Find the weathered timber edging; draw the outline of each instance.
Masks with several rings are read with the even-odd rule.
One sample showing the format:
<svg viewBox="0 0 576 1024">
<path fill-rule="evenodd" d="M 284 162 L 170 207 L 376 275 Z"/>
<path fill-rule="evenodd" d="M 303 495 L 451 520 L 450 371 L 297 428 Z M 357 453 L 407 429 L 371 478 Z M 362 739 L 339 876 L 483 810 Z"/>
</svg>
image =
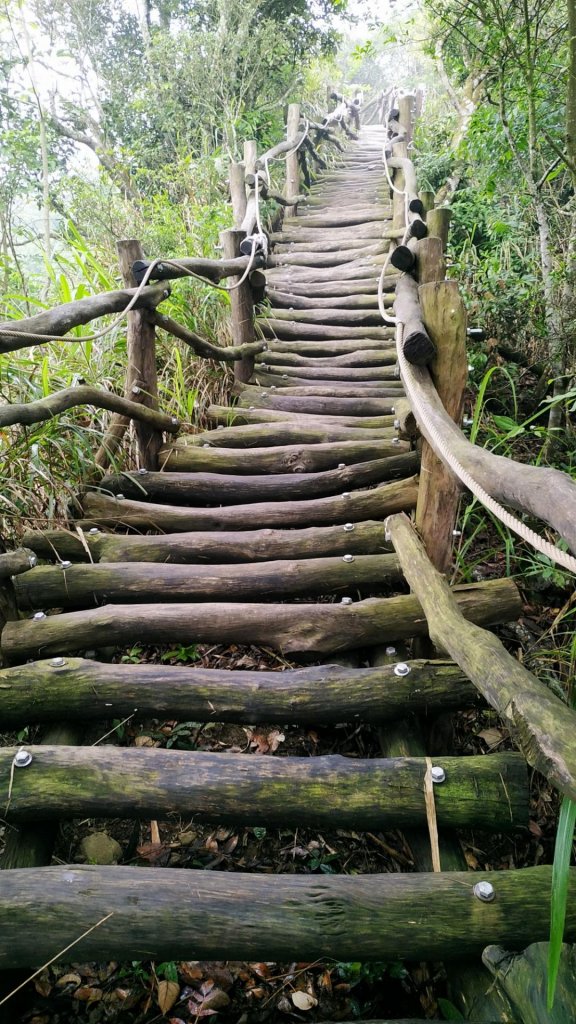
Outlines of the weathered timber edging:
<svg viewBox="0 0 576 1024">
<path fill-rule="evenodd" d="M 421 600 L 432 641 L 450 653 L 487 700 L 509 725 L 528 762 L 539 770 L 566 796 L 576 800 L 576 712 L 566 705 L 507 652 L 497 637 L 464 620 L 447 583 L 432 565 L 407 517 L 394 515 L 386 523 L 409 584 Z"/>
<path fill-rule="evenodd" d="M 78 385 L 52 394 L 45 398 L 31 402 L 0 405 L 0 426 L 19 424 L 29 425 L 48 420 L 72 408 L 82 405 L 90 405 L 115 412 L 130 418 L 150 425 L 161 431 L 165 431 L 174 434 L 178 432 L 181 426 L 180 421 L 176 418 L 160 412 L 137 401 L 133 401 L 102 389 L 85 385 Z"/>
<path fill-rule="evenodd" d="M 296 949 L 305 960 L 327 956 L 346 961 L 419 960 L 428 958 L 433 936 L 435 958 L 444 959 L 478 956 L 489 942 L 515 947 L 548 937 L 551 867 L 538 867 L 495 872 L 353 876 L 250 875 L 196 870 L 184 872 L 161 868 L 68 866 L 8 871 L 0 875 L 0 969 L 38 965 L 51 958 L 70 941 L 103 920 L 75 949 L 84 960 L 183 959 L 193 950 L 197 958 L 290 960 Z M 569 941 L 576 937 L 576 869 L 570 869 L 565 938 Z M 479 901 L 472 888 L 480 881 L 493 884 L 496 898 L 490 904 Z"/>
<path fill-rule="evenodd" d="M 167 813 L 200 814 L 212 822 L 375 830 L 426 824 L 425 782 L 426 758 L 352 759 L 337 755 L 299 758 L 131 748 L 28 745 L 33 763 L 12 775 L 11 765 L 18 748 L 0 748 L 0 805 L 7 807 L 8 820 L 62 817 L 87 817 L 160 818 Z M 506 831 L 528 826 L 528 783 L 526 766 L 522 755 L 509 752 L 489 756 L 434 758 L 446 773 L 445 782 L 434 792 L 438 825 L 484 828 Z"/>
<path fill-rule="evenodd" d="M 276 446 L 245 449 L 189 445 L 164 449 L 159 453 L 164 471 L 228 473 L 232 471 L 244 475 L 258 470 L 260 474 L 285 472 L 306 473 L 338 468 L 342 463 L 349 465 L 397 454 L 398 447 L 389 440 L 374 439 L 367 441 L 354 441 Z M 100 485 L 106 487 L 105 478 Z"/>
<path fill-rule="evenodd" d="M 407 708 L 426 715 L 485 703 L 476 688 L 451 661 L 408 661 L 409 672 L 402 676 L 394 674 L 394 665 L 363 669 L 348 669 L 331 665 L 278 672 L 206 669 L 186 665 L 142 664 L 108 664 L 74 657 L 56 663 L 51 659 L 0 670 L 0 723 L 5 727 L 27 723 L 102 718 L 132 716 L 136 719 L 169 715 L 189 721 L 211 721 L 328 724 L 359 720 L 374 723 L 393 719 Z"/>
<path fill-rule="evenodd" d="M 354 649 L 427 633 L 427 624 L 421 606 L 414 596 L 399 596 L 385 599 L 373 598 L 348 605 L 306 604 L 237 604 L 229 603 L 113 605 L 33 619 L 8 622 L 2 631 L 1 649 L 8 662 L 106 646 L 133 643 L 145 636 L 148 643 L 244 643 L 249 636 L 251 642 L 293 653 L 324 653 Z M 478 624 L 487 625 L 517 618 L 522 608 L 516 585 L 511 581 L 504 579 L 453 588 L 454 596 L 464 616 Z"/>
</svg>

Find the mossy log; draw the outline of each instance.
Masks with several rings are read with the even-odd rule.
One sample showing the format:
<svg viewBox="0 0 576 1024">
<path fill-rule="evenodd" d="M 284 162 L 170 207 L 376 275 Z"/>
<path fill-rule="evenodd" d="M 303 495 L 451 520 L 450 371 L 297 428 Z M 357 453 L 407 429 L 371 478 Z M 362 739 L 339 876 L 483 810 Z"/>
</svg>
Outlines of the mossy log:
<svg viewBox="0 0 576 1024">
<path fill-rule="evenodd" d="M 270 290 L 313 299 L 320 298 L 344 299 L 348 296 L 365 295 L 376 295 L 378 288 L 378 276 L 377 271 L 374 266 L 366 275 L 355 278 L 342 279 L 342 267 L 338 273 L 338 277 L 334 272 L 335 280 L 323 281 L 309 280 L 301 277 L 299 272 L 297 277 L 295 271 L 289 269 L 283 274 L 279 271 L 268 271 L 266 276 Z M 398 275 L 389 275 L 384 277 L 383 284 L 383 293 L 388 294 L 394 290 L 398 279 Z M 325 276 L 322 271 L 318 276 Z"/>
<path fill-rule="evenodd" d="M 307 296 L 302 294 L 286 292 L 269 288 L 267 295 L 272 307 L 300 310 L 334 309 L 357 310 L 373 310 L 378 308 L 376 287 L 373 292 L 350 293 L 347 289 L 345 294 L 338 296 L 329 296 L 325 297 L 314 295 Z M 384 305 L 392 305 L 393 297 L 390 293 L 383 296 Z"/>
<path fill-rule="evenodd" d="M 143 955 L 158 962 L 186 959 L 192 949 L 199 959 L 266 960 L 285 962 L 331 957 L 341 961 L 426 960 L 433 949 L 435 961 L 479 955 L 490 941 L 516 948 L 547 937 L 552 869 L 547 866 L 474 874 L 474 882 L 491 882 L 496 894 L 494 902 L 482 904 L 475 895 L 469 873 L 316 876 L 274 875 L 204 871 L 179 872 L 169 868 L 74 866 L 9 871 L 0 876 L 0 963 L 4 969 L 40 965 L 59 954 L 65 959 L 68 942 L 87 932 L 75 951 L 84 961 L 141 960 Z M 567 939 L 576 936 L 576 869 L 570 869 L 566 927 Z"/>
<path fill-rule="evenodd" d="M 7 580 L 12 576 L 24 573 L 35 567 L 37 563 L 37 557 L 33 550 L 23 547 L 8 552 L 0 553 L 0 580 Z"/>
<path fill-rule="evenodd" d="M 415 531 L 406 516 L 393 516 L 386 521 L 392 541 L 401 561 L 408 582 L 420 599 L 426 616 L 432 641 L 450 654 L 475 684 L 488 702 L 504 719 L 509 726 L 528 763 L 537 769 L 561 792 L 572 799 L 576 799 L 576 748 L 574 741 L 576 726 L 576 712 L 565 704 L 512 656 L 495 636 L 465 621 L 444 578 L 431 564 Z"/>
<path fill-rule="evenodd" d="M 340 396 L 344 398 L 389 398 L 392 391 L 396 394 L 403 393 L 402 382 L 394 381 L 386 381 L 382 384 L 367 382 L 359 382 L 342 388 L 337 382 L 327 382 L 323 387 L 315 383 L 300 386 L 276 388 L 264 388 L 260 383 L 254 382 L 246 384 L 238 382 L 232 386 L 232 395 L 244 397 L 252 396 L 262 398 L 268 394 L 272 399 L 277 391 L 284 397 L 316 397 L 320 396 L 334 398 Z"/>
<path fill-rule="evenodd" d="M 42 566 L 14 579 L 16 598 L 20 610 L 37 610 L 48 608 L 79 609 L 107 603 L 136 603 L 220 600 L 226 599 L 235 601 L 277 599 L 315 595 L 366 592 L 366 589 L 385 591 L 402 579 L 396 555 L 347 555 L 341 556 L 233 564 L 183 565 L 152 562 L 100 563 L 93 565 L 78 564 L 67 567 Z"/>
<path fill-rule="evenodd" d="M 182 257 L 172 262 L 168 259 L 161 263 L 157 264 L 151 274 L 150 280 L 164 281 L 186 277 L 191 273 L 217 283 L 228 277 L 241 275 L 246 271 L 250 261 L 249 256 L 242 256 L 234 259 L 215 260 L 211 259 Z M 150 264 L 149 260 L 137 260 L 132 267 L 132 271 L 137 281 L 141 281 Z M 255 262 L 258 266 L 259 259 L 258 254 Z"/>
<path fill-rule="evenodd" d="M 209 407 L 207 412 L 210 419 L 240 422 L 235 426 L 223 426 L 221 430 L 208 432 L 197 435 L 190 435 L 192 444 L 208 444 L 223 447 L 238 447 L 245 448 L 262 446 L 273 447 L 292 443 L 309 444 L 359 440 L 390 439 L 390 427 L 376 428 L 349 427 L 336 425 L 321 425 L 316 421 L 310 425 L 302 416 L 302 422 L 292 422 L 282 418 L 275 421 L 273 415 L 264 414 L 264 422 L 250 421 L 242 424 L 242 410 L 234 411 L 225 418 L 220 412 L 221 407 Z M 255 414 L 256 410 L 247 409 L 246 419 Z M 390 409 L 389 403 L 382 403 L 381 408 Z M 311 412 L 314 406 L 312 399 L 308 407 Z M 320 412 L 322 407 L 315 406 Z"/>
<path fill-rule="evenodd" d="M 338 254 L 352 244 L 356 251 L 363 253 L 368 256 L 381 251 L 381 232 L 377 235 L 378 241 L 373 238 L 355 237 L 352 241 L 349 236 L 332 238 L 332 232 L 328 230 L 320 237 L 301 242 L 275 243 L 274 248 L 275 256 L 280 257 L 286 254 L 291 256 L 312 251 L 318 255 L 330 253 Z"/>
<path fill-rule="evenodd" d="M 490 945 L 483 951 L 482 960 L 494 978 L 493 987 L 509 1001 L 517 1018 L 526 1024 L 573 1024 L 575 1017 L 576 967 L 576 947 L 566 944 L 562 946 L 553 1010 L 549 1010 L 547 1004 L 548 967 L 549 945 L 543 942 L 533 944 L 520 953 L 508 952 L 499 946 Z"/>
<path fill-rule="evenodd" d="M 335 417 L 341 416 L 368 417 L 392 417 L 392 421 L 389 425 L 390 432 L 388 436 L 392 438 L 393 417 L 392 410 L 399 395 L 397 391 L 388 388 L 388 396 L 380 398 L 357 398 L 317 396 L 289 397 L 279 393 L 266 394 L 260 398 L 250 397 L 245 401 L 241 398 L 238 409 L 248 408 L 252 410 L 256 408 L 285 410 L 313 414 L 326 414 Z"/>
<path fill-rule="evenodd" d="M 420 436 L 420 430 L 414 413 L 408 399 L 404 398 L 399 398 L 395 404 L 395 414 L 398 425 L 398 430 L 400 438 L 415 440 Z"/>
<path fill-rule="evenodd" d="M 156 430 L 177 433 L 180 428 L 180 423 L 176 418 L 146 406 L 140 402 L 130 400 L 102 389 L 85 385 L 79 385 L 55 392 L 45 398 L 25 403 L 13 403 L 0 406 L 0 427 L 18 424 L 29 425 L 51 419 L 70 409 L 83 405 L 87 405 L 119 413 L 131 419 L 153 426 Z"/>
<path fill-rule="evenodd" d="M 446 442 L 450 450 L 460 463 L 488 493 L 497 500 L 520 510 L 529 512 L 550 524 L 567 543 L 571 550 L 576 552 L 576 484 L 567 473 L 551 468 L 521 464 L 488 451 L 470 443 L 444 409 L 427 370 L 422 368 L 413 367 L 411 387 L 418 401 L 426 407 L 427 419 Z M 433 440 L 423 420 L 419 424 L 422 433 L 434 448 Z"/>
<path fill-rule="evenodd" d="M 354 352 L 322 356 L 313 356 L 305 352 L 299 352 L 296 345 L 293 351 L 282 349 L 269 348 L 257 362 L 256 369 L 260 366 L 264 369 L 280 365 L 323 367 L 357 367 L 376 366 L 382 368 L 382 377 L 394 379 L 393 367 L 396 361 L 388 350 L 379 349 L 359 348 Z"/>
<path fill-rule="evenodd" d="M 312 250 L 294 253 L 288 252 L 283 252 L 276 255 L 269 256 L 267 260 L 267 268 L 278 267 L 297 266 L 313 268 L 325 268 L 336 267 L 382 254 L 386 251 L 388 245 L 385 234 L 383 241 L 372 245 L 325 253 L 318 253 Z"/>
<path fill-rule="evenodd" d="M 346 340 L 333 340 L 329 341 L 317 340 L 298 341 L 293 339 L 268 339 L 268 353 L 288 353 L 293 352 L 303 356 L 328 357 L 336 357 L 342 355 L 356 354 L 363 351 L 363 344 L 362 339 L 353 338 Z M 379 340 L 371 339 L 369 347 L 371 351 L 377 351 L 392 363 L 396 363 L 396 354 L 395 347 L 390 344 L 390 339 Z"/>
<path fill-rule="evenodd" d="M 384 538 L 384 529 L 381 522 L 370 521 L 334 526 L 297 529 L 276 529 L 179 533 L 154 536 L 124 535 L 105 533 L 97 529 L 82 536 L 65 530 L 30 532 L 25 535 L 31 549 L 44 559 L 89 562 L 157 562 L 177 564 L 213 563 L 217 561 L 228 563 L 260 561 L 282 558 L 310 558 L 342 555 L 349 552 L 355 555 L 381 553 L 392 550 Z"/>
<path fill-rule="evenodd" d="M 266 317 L 257 319 L 265 337 L 294 338 L 298 340 L 311 339 L 334 340 L 342 339 L 347 340 L 354 338 L 365 340 L 370 339 L 382 340 L 394 338 L 394 329 L 387 327 L 324 326 L 320 324 L 303 324 Z"/>
<path fill-rule="evenodd" d="M 373 489 L 342 493 L 335 497 L 316 498 L 312 500 L 264 502 L 215 508 L 193 508 L 149 503 L 120 499 L 96 493 L 88 493 L 83 497 L 82 505 L 88 526 L 111 526 L 123 528 L 156 529 L 168 532 L 200 530 L 251 529 L 268 527 L 326 525 L 380 518 L 392 512 L 413 509 L 417 498 L 418 482 L 416 476 L 391 483 L 381 484 Z"/>
<path fill-rule="evenodd" d="M 269 372 L 284 377 L 297 377 L 305 380 L 338 381 L 346 383 L 367 382 L 374 382 L 383 383 L 388 380 L 394 380 L 394 372 L 391 366 L 382 366 L 351 367 L 335 365 L 326 365 L 314 366 L 315 360 L 311 359 L 308 363 L 299 363 L 295 365 L 291 365 L 286 362 L 270 366 Z M 260 376 L 259 369 L 255 368 L 254 375 L 258 380 Z"/>
<path fill-rule="evenodd" d="M 373 830 L 426 824 L 426 809 L 424 792 L 425 758 L 353 759 L 337 755 L 312 757 L 272 757 L 156 749 L 28 745 L 33 761 L 26 769 L 16 769 L 12 777 L 11 766 L 18 747 L 0 748 L 0 800 L 3 808 L 9 804 L 8 820 L 27 820 L 42 813 L 43 819 L 81 817 L 161 818 L 170 813 L 201 815 L 213 822 L 237 824 Z M 506 832 L 528 824 L 528 785 L 526 765 L 521 755 L 508 752 L 487 757 L 442 757 L 434 759 L 446 771 L 446 781 L 434 789 L 438 825 L 485 828 Z"/>
<path fill-rule="evenodd" d="M 207 418 L 214 423 L 221 424 L 223 429 L 228 429 L 231 433 L 225 436 L 232 438 L 231 447 L 236 445 L 234 429 L 230 424 L 253 426 L 259 424 L 274 424 L 285 423 L 293 426 L 335 428 L 339 430 L 349 428 L 354 432 L 341 440 L 360 439 L 369 437 L 376 438 L 380 436 L 380 431 L 390 429 L 394 399 L 390 398 L 385 405 L 390 411 L 383 416 L 372 417 L 329 415 L 297 412 L 284 409 L 282 402 L 266 402 L 263 408 L 234 407 L 231 416 L 229 407 L 221 406 L 210 406 L 206 412 Z M 212 440 L 211 433 L 201 435 L 189 435 L 204 438 L 200 444 L 219 445 L 219 441 Z M 221 445 L 226 447 L 227 441 L 224 437 Z M 254 443 L 268 444 L 265 440 L 259 443 L 255 438 Z M 357 434 L 356 430 L 363 430 L 364 434 Z M 181 446 L 177 444 L 164 451 Z M 218 434 L 222 433 L 219 426 Z"/>
<path fill-rule="evenodd" d="M 78 342 L 78 336 L 66 334 L 75 327 L 86 324 L 105 315 L 122 313 L 135 296 L 136 288 L 125 289 L 102 293 L 56 306 L 46 311 L 24 319 L 4 321 L 0 324 L 0 354 L 40 344 L 43 342 L 23 336 L 25 334 L 62 336 L 63 341 Z M 169 289 L 160 285 L 155 285 L 144 288 L 132 307 L 135 310 L 147 309 L 152 310 L 169 296 Z"/>
<path fill-rule="evenodd" d="M 258 370 L 253 376 L 250 384 L 271 388 L 314 387 L 318 389 L 317 394 L 334 397 L 348 397 L 351 388 L 382 389 L 392 389 L 403 395 L 404 391 L 402 382 L 388 379 L 381 382 L 370 380 L 361 380 L 347 381 L 345 377 L 337 379 L 329 379 L 309 377 L 298 374 L 297 368 L 293 368 L 290 374 L 280 366 L 267 371 Z"/>
<path fill-rule="evenodd" d="M 30 722 L 101 719 L 133 715 L 138 719 L 170 717 L 185 721 L 335 724 L 360 720 L 374 724 L 393 719 L 408 706 L 417 713 L 432 714 L 485 704 L 477 690 L 453 663 L 440 661 L 410 661 L 407 676 L 395 676 L 394 667 L 352 669 L 329 665 L 278 672 L 206 669 L 189 665 L 139 664 L 109 664 L 69 657 L 55 666 L 52 659 L 0 670 L 0 721 L 4 729 Z"/>
<path fill-rule="evenodd" d="M 377 439 L 369 441 L 350 441 L 335 443 L 290 445 L 247 449 L 195 446 L 183 446 L 164 449 L 162 465 L 167 472 L 201 472 L 250 474 L 257 470 L 260 474 L 289 472 L 296 473 L 308 473 L 336 469 L 342 464 L 349 466 L 355 464 L 398 454 L 398 447 L 390 440 Z"/>
<path fill-rule="evenodd" d="M 154 322 L 157 327 L 185 342 L 197 356 L 222 362 L 231 362 L 244 359 L 264 350 L 266 346 L 261 340 L 252 340 L 248 331 L 243 334 L 249 339 L 238 344 L 227 346 L 214 345 L 168 316 L 163 314 L 155 314 Z"/>
<path fill-rule="evenodd" d="M 297 227 L 283 226 L 282 230 L 270 233 L 270 241 L 274 246 L 281 245 L 289 245 L 305 243 L 311 248 L 315 248 L 315 243 L 321 243 L 329 239 L 333 239 L 340 245 L 344 243 L 349 245 L 351 238 L 356 242 L 361 239 L 366 240 L 380 239 L 382 235 L 382 221 L 376 221 L 372 220 L 355 226 L 352 232 L 348 226 L 337 228 Z"/>
<path fill-rule="evenodd" d="M 428 628 L 422 608 L 416 597 L 410 595 L 387 598 L 372 598 L 351 604 L 277 604 L 191 603 L 127 605 L 113 604 L 93 609 L 9 622 L 4 626 L 1 639 L 2 653 L 9 662 L 113 645 L 123 646 L 141 641 L 144 636 L 148 644 L 165 643 L 250 643 L 264 645 L 288 653 L 333 653 L 425 634 Z M 488 625 L 516 618 L 520 614 L 522 606 L 515 584 L 509 580 L 493 580 L 478 584 L 456 587 L 453 592 L 463 616 L 480 625 Z"/>
<path fill-rule="evenodd" d="M 351 227 L 377 221 L 386 221 L 390 219 L 391 207 L 381 208 L 374 206 L 367 206 L 363 208 L 348 210 L 344 210 L 327 215 L 302 214 L 296 218 L 289 217 L 285 219 L 283 227 L 287 229 L 324 228 L 337 229 L 341 227 Z M 350 182 L 350 177 L 345 173 L 346 182 Z M 350 237 L 354 236 L 354 232 L 350 231 Z"/>
</svg>

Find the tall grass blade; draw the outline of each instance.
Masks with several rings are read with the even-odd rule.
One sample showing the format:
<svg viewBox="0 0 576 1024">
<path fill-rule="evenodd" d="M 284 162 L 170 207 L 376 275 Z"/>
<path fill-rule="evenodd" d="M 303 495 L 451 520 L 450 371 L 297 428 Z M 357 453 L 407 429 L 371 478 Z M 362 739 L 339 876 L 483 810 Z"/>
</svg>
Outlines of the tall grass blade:
<svg viewBox="0 0 576 1024">
<path fill-rule="evenodd" d="M 576 818 L 576 802 L 565 797 L 561 803 L 555 846 L 551 892 L 551 919 L 548 964 L 547 1007 L 550 1012 L 553 1006 L 563 940 L 568 887 L 569 871 Z"/>
</svg>

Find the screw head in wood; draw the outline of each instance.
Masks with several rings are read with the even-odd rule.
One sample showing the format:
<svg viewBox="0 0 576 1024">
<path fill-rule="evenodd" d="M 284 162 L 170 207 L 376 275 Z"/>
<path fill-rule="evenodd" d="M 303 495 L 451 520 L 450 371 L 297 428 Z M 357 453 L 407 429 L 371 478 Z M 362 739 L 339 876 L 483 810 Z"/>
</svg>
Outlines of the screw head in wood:
<svg viewBox="0 0 576 1024">
<path fill-rule="evenodd" d="M 66 569 L 70 568 L 72 564 L 72 562 L 68 560 L 62 560 L 60 564 L 61 569 L 65 570 Z"/>
<path fill-rule="evenodd" d="M 216 429 L 218 430 L 222 430 L 224 429 L 224 425 L 218 425 Z"/>
<path fill-rule="evenodd" d="M 345 554 L 342 560 L 347 563 L 351 563 L 355 561 L 354 555 L 350 554 Z"/>
<path fill-rule="evenodd" d="M 398 437 L 394 437 L 391 442 L 393 445 L 397 445 L 400 443 L 400 439 Z"/>
<path fill-rule="evenodd" d="M 339 471 L 345 468 L 346 468 L 346 464 L 344 463 L 339 463 L 337 467 Z"/>
<path fill-rule="evenodd" d="M 136 395 L 140 394 L 141 390 L 139 386 L 135 385 L 133 385 L 131 389 L 131 393 L 135 395 Z"/>
<path fill-rule="evenodd" d="M 349 498 L 350 496 L 350 492 L 342 492 L 341 498 Z"/>
<path fill-rule="evenodd" d="M 391 406 L 391 414 L 395 414 L 395 406 Z"/>
<path fill-rule="evenodd" d="M 395 419 L 394 422 L 393 427 L 394 425 L 394 429 L 399 430 L 400 428 L 400 423 L 399 419 Z"/>
<path fill-rule="evenodd" d="M 119 493 L 116 495 L 116 499 L 119 500 L 124 500 L 125 497 L 123 493 Z"/>
<path fill-rule="evenodd" d="M 260 365 L 261 369 L 266 370 L 268 369 L 268 364 L 263 362 L 261 362 Z"/>
<path fill-rule="evenodd" d="M 409 674 L 411 670 L 409 665 L 405 663 L 399 662 L 394 667 L 394 674 L 401 677 L 405 676 Z"/>
<path fill-rule="evenodd" d="M 432 782 L 436 784 L 440 784 L 444 782 L 446 778 L 446 774 L 444 770 L 441 766 L 432 766 L 431 770 L 431 774 Z"/>
<path fill-rule="evenodd" d="M 168 298 L 170 294 L 170 290 L 168 289 L 164 289 L 162 294 L 164 298 Z"/>
<path fill-rule="evenodd" d="M 204 443 L 202 447 L 205 448 L 210 448 L 210 444 L 208 443 Z"/>
<path fill-rule="evenodd" d="M 171 417 L 171 421 L 172 425 L 176 426 L 179 425 L 179 421 L 177 417 Z"/>
<path fill-rule="evenodd" d="M 343 528 L 345 532 L 351 532 L 355 529 L 354 524 L 350 523 L 345 523 L 347 524 L 344 524 Z"/>
<path fill-rule="evenodd" d="M 341 604 L 346 605 L 351 605 L 353 602 L 351 597 L 347 596 L 341 598 Z"/>
<path fill-rule="evenodd" d="M 32 619 L 37 621 L 47 618 L 46 613 L 42 611 L 37 611 L 39 612 L 35 612 L 32 616 Z"/>
<path fill-rule="evenodd" d="M 256 408 L 252 405 L 250 406 L 249 407 L 249 411 L 252 411 Z"/>
<path fill-rule="evenodd" d="M 473 887 L 473 893 L 481 902 L 492 902 L 495 898 L 495 891 L 493 886 L 490 882 L 484 881 L 476 883 Z"/>
<path fill-rule="evenodd" d="M 147 469 L 142 467 L 138 469 L 138 475 L 144 476 L 142 475 L 147 475 L 148 471 Z"/>
<path fill-rule="evenodd" d="M 387 646 L 385 649 L 385 654 L 388 656 L 392 656 L 396 654 L 396 648 L 393 646 Z"/>
<path fill-rule="evenodd" d="M 37 558 L 35 555 L 31 555 L 28 560 L 28 563 L 31 569 L 37 565 Z"/>
<path fill-rule="evenodd" d="M 288 379 L 288 375 L 286 374 L 282 374 L 282 379 Z"/>
<path fill-rule="evenodd" d="M 452 534 L 454 537 L 458 537 L 462 536 L 462 531 L 457 529 L 452 530 Z"/>
<path fill-rule="evenodd" d="M 51 667 L 58 668 L 66 666 L 66 660 L 62 657 L 53 657 L 50 662 Z"/>
<path fill-rule="evenodd" d="M 88 530 L 88 534 L 90 535 L 94 535 L 99 533 L 99 529 L 95 527 L 93 527 Z"/>
<path fill-rule="evenodd" d="M 14 766 L 19 768 L 28 766 L 33 760 L 32 755 L 30 752 L 24 749 L 22 749 L 17 751 L 13 759 Z"/>
<path fill-rule="evenodd" d="M 275 385 L 271 385 L 270 388 L 270 390 L 276 390 L 277 388 L 277 386 Z"/>
</svg>

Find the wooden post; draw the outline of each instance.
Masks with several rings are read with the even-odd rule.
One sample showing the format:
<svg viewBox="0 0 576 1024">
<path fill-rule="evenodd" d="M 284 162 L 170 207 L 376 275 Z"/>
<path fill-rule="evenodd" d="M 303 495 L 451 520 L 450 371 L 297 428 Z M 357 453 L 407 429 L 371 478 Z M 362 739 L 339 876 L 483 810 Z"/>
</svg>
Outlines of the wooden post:
<svg viewBox="0 0 576 1024">
<path fill-rule="evenodd" d="M 447 245 L 451 215 L 451 211 L 449 207 L 439 207 L 428 211 L 426 218 L 426 222 L 429 230 L 429 235 L 441 238 L 445 251 Z"/>
<path fill-rule="evenodd" d="M 398 119 L 400 123 L 406 130 L 406 142 L 407 146 L 411 142 L 413 134 L 413 111 L 416 97 L 412 94 L 405 94 L 399 98 L 398 103 L 399 115 Z"/>
<path fill-rule="evenodd" d="M 297 152 L 291 151 L 286 155 L 286 177 L 284 194 L 287 199 L 291 198 L 299 194 L 299 165 Z M 291 103 L 288 108 L 286 131 L 286 136 L 288 141 L 294 139 L 298 133 L 300 118 L 300 108 L 299 104 Z M 286 208 L 286 216 L 293 216 L 296 212 L 296 206 L 290 206 Z"/>
<path fill-rule="evenodd" d="M 257 152 L 257 144 L 255 140 L 245 140 L 244 145 L 244 155 L 245 175 L 254 174 L 256 170 Z"/>
<path fill-rule="evenodd" d="M 246 212 L 247 200 L 245 182 L 245 175 L 246 171 L 244 162 L 231 163 L 229 167 L 229 175 L 230 193 L 234 219 L 234 227 L 239 228 L 242 222 Z"/>
<path fill-rule="evenodd" d="M 420 285 L 419 294 L 423 320 L 438 353 L 429 368 L 437 391 L 447 411 L 456 423 L 460 422 L 467 375 L 466 334 L 466 314 L 457 283 L 453 281 L 439 281 Z M 461 487 L 460 483 L 436 455 L 425 440 L 422 447 L 421 473 L 416 516 L 416 523 L 431 561 L 440 572 L 446 572 L 451 564 L 454 530 Z"/>
<path fill-rule="evenodd" d="M 158 396 L 156 362 L 155 328 L 150 321 L 150 313 L 144 309 L 131 311 L 127 318 L 127 348 L 126 397 L 132 400 L 140 400 L 142 404 L 154 409 L 158 409 Z M 134 427 L 137 440 L 140 468 L 155 470 L 158 465 L 158 452 L 163 443 L 162 432 L 144 423 L 135 422 Z M 121 273 L 125 287 L 135 287 L 137 283 L 131 271 L 134 261 L 145 258 L 140 242 L 134 239 L 119 240 L 117 247 Z"/>
<path fill-rule="evenodd" d="M 247 278 L 239 288 L 235 288 L 230 292 L 231 310 L 231 327 L 233 343 L 237 345 L 256 341 L 252 292 L 250 283 Z M 225 259 L 234 258 L 240 255 L 240 243 L 246 236 L 245 232 L 233 228 L 220 233 L 220 239 L 223 249 L 223 255 Z M 234 366 L 235 380 L 244 383 L 250 381 L 254 368 L 254 355 L 235 361 Z M 238 277 L 230 278 L 230 284 L 234 285 L 239 281 Z"/>
<path fill-rule="evenodd" d="M 424 209 L 424 213 L 426 222 L 427 222 L 427 215 L 430 211 L 434 209 L 434 191 L 419 191 L 418 195 L 423 205 Z"/>
<path fill-rule="evenodd" d="M 406 204 L 404 194 L 399 193 L 394 191 L 392 197 L 392 229 L 401 229 L 406 227 Z M 405 176 L 402 170 L 397 169 L 392 174 L 392 179 L 395 187 L 403 190 L 405 186 Z M 394 157 L 407 158 L 407 147 L 405 142 L 400 142 L 395 144 L 392 148 L 392 154 Z M 392 243 L 393 246 L 397 243 Z"/>
</svg>

